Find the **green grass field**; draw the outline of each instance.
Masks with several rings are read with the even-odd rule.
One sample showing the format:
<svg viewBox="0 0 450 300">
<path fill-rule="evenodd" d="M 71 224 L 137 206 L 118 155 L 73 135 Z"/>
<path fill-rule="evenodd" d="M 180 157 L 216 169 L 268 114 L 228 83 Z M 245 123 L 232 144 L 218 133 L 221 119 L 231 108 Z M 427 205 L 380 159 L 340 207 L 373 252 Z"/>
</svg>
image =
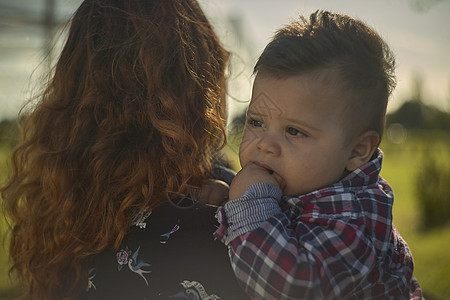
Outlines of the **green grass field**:
<svg viewBox="0 0 450 300">
<path fill-rule="evenodd" d="M 0 214 L 1 217 L 0 222 L 0 239 L 1 243 L 0 252 L 0 300 L 9 300 L 13 299 L 21 294 L 21 291 L 19 286 L 11 281 L 8 274 L 9 265 L 8 262 L 8 258 L 5 250 L 6 246 L 3 242 L 6 230 L 6 225 L 4 221 L 3 214 Z M 9 158 L 10 150 L 5 146 L 0 144 L 0 181 L 1 183 L 7 174 L 7 161 Z"/>
<path fill-rule="evenodd" d="M 442 134 L 433 137 L 419 136 L 408 138 L 407 143 L 401 145 L 383 144 L 382 148 L 385 154 L 382 175 L 392 186 L 395 197 L 393 211 L 395 225 L 409 245 L 415 261 L 415 269 L 414 273 L 429 299 L 447 299 L 450 294 L 450 253 L 448 249 L 450 245 L 450 224 L 444 224 L 439 228 L 424 232 L 421 217 L 421 212 L 418 206 L 415 190 L 421 186 L 417 187 L 416 176 L 421 170 L 423 162 L 423 155 L 428 151 L 439 158 L 439 164 L 450 167 L 450 143 L 450 135 Z"/>
<path fill-rule="evenodd" d="M 382 148 L 385 154 L 382 175 L 391 185 L 395 193 L 394 212 L 394 222 L 397 228 L 408 243 L 413 253 L 415 261 L 415 275 L 418 279 L 428 299 L 447 299 L 450 294 L 450 252 L 448 248 L 450 244 L 450 223 L 432 231 L 423 231 L 423 225 L 421 219 L 421 213 L 415 196 L 416 182 L 416 177 L 421 168 L 423 155 L 426 148 L 437 155 L 450 152 L 450 144 L 445 141 L 450 141 L 450 136 L 446 134 L 426 138 L 422 135 L 409 136 L 405 144 L 395 145 L 384 141 Z M 7 271 L 7 257 L 3 248 L 0 253 L 0 299 L 10 299 L 19 293 L 20 289 L 9 281 Z M 0 179 L 6 175 L 5 162 L 9 154 L 6 148 L 0 146 Z M 238 167 L 235 151 L 228 147 L 233 166 Z M 450 165 L 450 161 L 446 160 L 444 155 L 440 163 Z M 5 226 L 2 222 L 0 232 L 3 238 Z"/>
</svg>

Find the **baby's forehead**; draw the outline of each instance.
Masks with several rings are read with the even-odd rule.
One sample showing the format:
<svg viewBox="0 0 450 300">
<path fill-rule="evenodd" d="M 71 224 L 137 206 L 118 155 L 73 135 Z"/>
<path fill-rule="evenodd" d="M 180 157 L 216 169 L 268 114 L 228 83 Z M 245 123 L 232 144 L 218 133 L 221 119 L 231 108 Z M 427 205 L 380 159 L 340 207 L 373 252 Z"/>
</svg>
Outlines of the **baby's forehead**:
<svg viewBox="0 0 450 300">
<path fill-rule="evenodd" d="M 298 94 L 307 94 L 308 98 L 311 102 L 320 101 L 326 99 L 330 105 L 337 109 L 341 108 L 348 107 L 356 96 L 356 92 L 351 88 L 351 84 L 347 84 L 339 73 L 332 69 L 324 68 L 315 70 L 284 75 L 262 73 L 258 73 L 255 79 L 253 87 L 253 93 L 250 106 L 255 106 L 271 110 L 276 109 L 280 94 L 288 94 L 294 97 Z M 278 86 L 283 88 L 276 88 Z M 295 105 L 295 103 L 290 104 Z"/>
<path fill-rule="evenodd" d="M 324 110 L 332 112 L 339 111 L 343 112 L 350 104 L 349 93 L 339 85 L 333 82 L 322 80 L 318 80 L 316 76 L 308 74 L 302 74 L 293 76 L 280 78 L 272 77 L 257 77 L 255 80 L 250 108 L 253 113 L 266 113 L 271 115 L 275 114 L 284 113 L 290 114 L 303 110 L 314 112 L 318 110 Z"/>
<path fill-rule="evenodd" d="M 354 92 L 339 81 L 336 74 L 332 74 L 325 72 L 311 72 L 297 75 L 282 77 L 263 74 L 255 78 L 254 88 L 251 102 L 248 109 L 248 113 L 254 116 L 258 116 L 271 118 L 276 117 L 293 120 L 299 116 L 303 119 L 309 119 L 312 123 L 316 123 L 316 119 L 322 122 L 334 122 L 335 126 L 347 126 L 358 121 L 358 109 L 353 102 L 356 97 Z M 293 102 L 285 99 L 290 97 L 293 97 Z M 296 86 L 297 81 L 301 86 Z"/>
</svg>

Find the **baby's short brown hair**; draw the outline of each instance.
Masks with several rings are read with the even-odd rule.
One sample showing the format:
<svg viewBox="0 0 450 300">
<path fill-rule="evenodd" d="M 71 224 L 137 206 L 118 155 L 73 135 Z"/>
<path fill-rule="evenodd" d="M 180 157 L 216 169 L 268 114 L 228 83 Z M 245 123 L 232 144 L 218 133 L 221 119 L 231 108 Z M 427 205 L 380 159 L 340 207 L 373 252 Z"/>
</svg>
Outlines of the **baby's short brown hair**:
<svg viewBox="0 0 450 300">
<path fill-rule="evenodd" d="M 339 89 L 346 95 L 350 102 L 344 104 L 352 114 L 352 122 L 359 132 L 374 130 L 382 137 L 384 129 L 386 109 L 389 97 L 396 85 L 395 72 L 395 58 L 388 46 L 376 32 L 360 20 L 341 14 L 324 11 L 317 11 L 308 18 L 302 17 L 277 31 L 272 41 L 268 44 L 259 58 L 254 69 L 254 74 L 261 73 L 278 78 L 284 78 L 322 70 L 336 74 L 330 84 L 339 85 Z"/>
</svg>

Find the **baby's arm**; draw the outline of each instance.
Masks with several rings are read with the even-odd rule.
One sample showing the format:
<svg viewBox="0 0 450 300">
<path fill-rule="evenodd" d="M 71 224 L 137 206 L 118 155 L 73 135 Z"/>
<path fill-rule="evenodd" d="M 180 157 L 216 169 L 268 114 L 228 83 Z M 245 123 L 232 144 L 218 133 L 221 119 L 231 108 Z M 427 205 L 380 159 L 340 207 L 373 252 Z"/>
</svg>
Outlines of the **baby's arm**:
<svg viewBox="0 0 450 300">
<path fill-rule="evenodd" d="M 354 226 L 338 222 L 329 222 L 327 226 L 299 219 L 292 220 L 280 209 L 281 190 L 273 184 L 261 183 L 252 183 L 250 178 L 249 187 L 241 198 L 228 201 L 218 212 L 218 218 L 221 225 L 216 232 L 216 237 L 229 246 L 232 266 L 237 279 L 252 299 L 311 299 L 344 297 L 354 288 L 353 284 L 366 276 L 375 259 L 370 242 Z M 355 235 L 359 236 L 355 242 Z M 347 281 L 350 277 L 354 281 Z"/>
</svg>

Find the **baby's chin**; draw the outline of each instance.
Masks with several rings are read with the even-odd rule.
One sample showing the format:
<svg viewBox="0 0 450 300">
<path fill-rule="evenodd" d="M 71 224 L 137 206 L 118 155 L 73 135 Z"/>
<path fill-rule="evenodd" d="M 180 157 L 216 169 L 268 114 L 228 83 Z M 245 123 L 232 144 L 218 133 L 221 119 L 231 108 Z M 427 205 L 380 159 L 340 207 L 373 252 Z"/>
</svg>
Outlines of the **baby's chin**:
<svg viewBox="0 0 450 300">
<path fill-rule="evenodd" d="M 283 178 L 280 183 L 280 188 L 283 192 L 283 194 L 286 189 L 286 182 Z"/>
<path fill-rule="evenodd" d="M 283 188 L 283 196 L 296 197 L 297 197 L 309 194 L 313 192 L 318 191 L 324 188 L 326 188 L 330 185 L 325 185 L 327 186 L 319 187 L 315 188 L 309 187 L 309 189 L 303 189 L 299 190 L 298 187 L 298 186 L 291 189 L 290 189 L 288 185 L 284 190 Z"/>
</svg>

